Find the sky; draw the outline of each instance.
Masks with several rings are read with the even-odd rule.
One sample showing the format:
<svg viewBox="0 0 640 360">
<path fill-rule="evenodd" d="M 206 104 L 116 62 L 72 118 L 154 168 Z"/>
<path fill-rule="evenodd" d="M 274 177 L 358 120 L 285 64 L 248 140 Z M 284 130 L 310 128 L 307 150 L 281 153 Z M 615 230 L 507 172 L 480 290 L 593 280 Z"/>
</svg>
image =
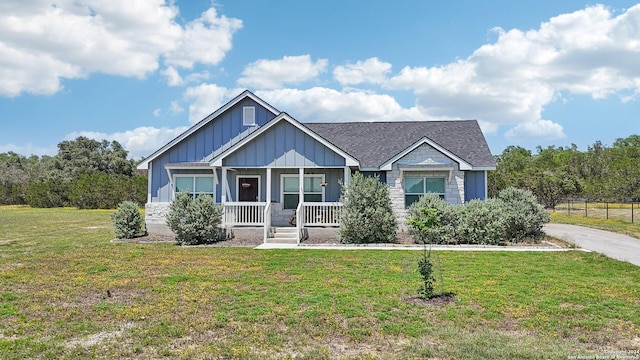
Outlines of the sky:
<svg viewBox="0 0 640 360">
<path fill-rule="evenodd" d="M 577 145 L 582 152 L 598 140 L 609 146 L 617 139 L 640 133 L 640 2 L 613 0 L 597 3 L 575 0 L 552 1 L 474 0 L 426 1 L 333 0 L 315 1 L 281 0 L 168 0 L 1 0 L 0 5 L 0 153 L 11 151 L 25 155 L 55 155 L 58 143 L 78 136 L 119 141 L 135 160 L 147 156 L 246 89 L 301 122 L 392 121 L 477 119 L 493 154 L 499 154 L 509 145 L 528 148 Z"/>
</svg>

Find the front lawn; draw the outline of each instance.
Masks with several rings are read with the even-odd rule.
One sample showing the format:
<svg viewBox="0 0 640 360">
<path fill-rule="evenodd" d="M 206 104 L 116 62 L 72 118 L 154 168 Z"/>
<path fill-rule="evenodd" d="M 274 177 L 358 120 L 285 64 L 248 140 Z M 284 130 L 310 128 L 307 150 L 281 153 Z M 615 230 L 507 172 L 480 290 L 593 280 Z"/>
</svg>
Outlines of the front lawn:
<svg viewBox="0 0 640 360">
<path fill-rule="evenodd" d="M 250 248 L 182 247 L 170 244 L 110 243 L 113 236 L 108 211 L 82 211 L 71 209 L 33 209 L 22 207 L 0 207 L 0 359 L 46 358 L 233 358 L 248 359 L 281 358 L 315 359 L 352 358 L 396 358 L 485 359 L 489 358 L 564 359 L 573 355 L 603 354 L 608 350 L 640 350 L 640 267 L 579 251 L 547 253 L 483 252 L 438 252 L 447 291 L 457 294 L 454 303 L 427 306 L 414 299 L 421 280 L 415 268 L 420 252 L 390 251 L 254 250 Z"/>
</svg>

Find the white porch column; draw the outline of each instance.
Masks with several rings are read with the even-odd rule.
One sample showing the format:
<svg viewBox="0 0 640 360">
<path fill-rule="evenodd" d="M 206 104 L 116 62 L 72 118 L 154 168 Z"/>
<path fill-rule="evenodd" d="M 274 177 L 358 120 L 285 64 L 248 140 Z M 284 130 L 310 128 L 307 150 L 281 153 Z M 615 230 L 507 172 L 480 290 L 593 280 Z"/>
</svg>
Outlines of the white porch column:
<svg viewBox="0 0 640 360">
<path fill-rule="evenodd" d="M 222 166 L 221 171 L 221 204 L 225 204 L 227 200 L 226 196 L 227 192 L 226 190 L 227 188 L 227 168 Z"/>
<path fill-rule="evenodd" d="M 302 168 L 299 168 L 299 203 L 304 202 L 304 168 L 300 167 Z"/>
<path fill-rule="evenodd" d="M 271 189 L 271 168 L 268 167 L 266 170 L 266 203 L 269 204 L 271 203 L 272 196 Z"/>
<path fill-rule="evenodd" d="M 350 169 L 347 165 L 344 169 L 343 181 L 344 185 L 348 185 L 350 181 L 351 174 Z"/>
</svg>

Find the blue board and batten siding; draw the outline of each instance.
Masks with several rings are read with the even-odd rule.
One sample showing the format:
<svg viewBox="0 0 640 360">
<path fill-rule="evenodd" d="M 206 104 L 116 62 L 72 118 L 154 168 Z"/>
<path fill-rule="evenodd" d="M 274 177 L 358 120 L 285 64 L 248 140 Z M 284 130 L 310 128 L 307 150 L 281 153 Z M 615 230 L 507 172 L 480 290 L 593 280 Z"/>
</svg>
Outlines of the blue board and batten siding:
<svg viewBox="0 0 640 360">
<path fill-rule="evenodd" d="M 251 99 L 245 98 L 198 130 L 179 142 L 160 156 L 151 162 L 151 186 L 152 202 L 166 202 L 171 201 L 171 190 L 168 175 L 164 166 L 169 163 L 188 162 L 194 162 L 201 161 L 235 137 L 250 127 L 243 125 L 243 106 L 255 106 L 255 117 L 256 125 L 261 126 L 274 118 L 274 114 Z M 216 194 L 221 194 L 219 183 L 216 188 Z"/>
<path fill-rule="evenodd" d="M 345 158 L 327 147 L 297 127 L 287 121 L 281 121 L 276 124 L 228 156 L 223 161 L 223 165 L 231 167 L 340 167 L 345 166 Z"/>
<path fill-rule="evenodd" d="M 465 203 L 474 199 L 479 199 L 483 200 L 487 198 L 485 180 L 485 171 L 465 171 L 465 176 L 464 183 Z"/>
</svg>

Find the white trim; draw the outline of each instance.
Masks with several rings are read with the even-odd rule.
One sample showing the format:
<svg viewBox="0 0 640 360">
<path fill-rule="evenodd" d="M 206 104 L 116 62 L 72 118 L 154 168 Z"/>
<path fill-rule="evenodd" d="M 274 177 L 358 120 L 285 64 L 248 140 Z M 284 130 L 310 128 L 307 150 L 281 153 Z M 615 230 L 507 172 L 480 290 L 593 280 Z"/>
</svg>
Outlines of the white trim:
<svg viewBox="0 0 640 360">
<path fill-rule="evenodd" d="M 286 177 L 294 178 L 298 177 L 299 179 L 300 174 L 286 173 L 288 174 L 280 174 L 280 197 L 279 195 L 281 205 L 283 210 L 284 210 L 284 179 Z M 307 177 L 321 177 L 323 183 L 326 181 L 325 176 L 326 174 L 320 173 L 322 174 L 306 174 L 306 173 L 302 175 L 306 178 Z M 301 190 L 303 194 L 302 200 L 299 197 L 299 203 L 304 202 L 304 181 L 301 182 L 303 183 L 299 183 L 299 194 Z M 325 202 L 325 187 L 321 187 L 322 193 L 321 191 L 322 197 L 322 202 Z M 287 192 L 287 194 L 293 194 L 293 192 Z M 316 193 L 308 193 L 311 194 L 318 194 Z M 291 209 L 285 209 L 288 210 L 293 210 Z"/>
<path fill-rule="evenodd" d="M 258 198 L 254 200 L 251 201 L 255 202 L 259 202 L 261 197 L 261 175 L 257 174 L 237 174 L 236 177 L 236 194 L 235 200 L 236 202 L 240 202 L 239 197 L 239 190 L 240 186 L 239 179 L 242 178 L 257 178 L 258 180 L 258 192 L 257 196 Z"/>
<path fill-rule="evenodd" d="M 491 171 L 496 170 L 496 167 L 494 165 L 493 167 L 489 166 L 484 166 L 486 167 L 475 167 L 471 170 L 476 171 Z"/>
<path fill-rule="evenodd" d="M 394 163 L 420 146 L 424 144 L 428 144 L 439 152 L 458 163 L 459 165 L 459 170 L 473 170 L 473 166 L 462 159 L 439 145 L 431 140 L 425 137 L 424 137 L 411 145 L 401 152 L 396 155 L 380 166 L 380 170 L 391 171 L 393 163 Z"/>
<path fill-rule="evenodd" d="M 148 176 L 147 183 L 148 181 L 147 188 L 147 202 L 150 203 L 152 202 L 152 173 L 153 169 L 152 168 L 152 164 L 148 164 L 150 165 L 148 169 L 147 178 Z"/>
<path fill-rule="evenodd" d="M 176 195 L 175 183 L 176 185 L 176 178 L 181 177 L 193 178 L 193 190 L 192 194 L 196 194 L 195 187 L 195 178 L 211 178 L 213 183 L 213 193 L 202 193 L 205 194 L 210 194 L 213 198 L 213 202 L 216 203 L 215 198 L 216 200 L 216 187 L 215 178 L 214 174 L 185 174 L 181 173 L 179 174 L 173 174 L 172 178 L 171 184 L 172 196 L 172 200 L 175 200 Z"/>
<path fill-rule="evenodd" d="M 155 159 L 187 137 L 213 120 L 226 111 L 246 98 L 249 98 L 268 110 L 275 116 L 280 113 L 278 110 L 255 95 L 246 89 L 240 94 L 212 113 L 172 140 L 164 146 L 139 163 L 138 162 L 137 169 L 140 170 L 148 169 L 148 164 Z"/>
<path fill-rule="evenodd" d="M 222 166 L 225 158 L 251 141 L 281 121 L 286 121 L 298 128 L 300 130 L 325 146 L 338 154 L 345 159 L 345 166 L 359 166 L 359 161 L 315 133 L 287 114 L 286 113 L 282 113 L 264 125 L 217 156 L 210 161 L 210 166 Z M 294 167 L 299 169 L 299 166 Z"/>
</svg>

